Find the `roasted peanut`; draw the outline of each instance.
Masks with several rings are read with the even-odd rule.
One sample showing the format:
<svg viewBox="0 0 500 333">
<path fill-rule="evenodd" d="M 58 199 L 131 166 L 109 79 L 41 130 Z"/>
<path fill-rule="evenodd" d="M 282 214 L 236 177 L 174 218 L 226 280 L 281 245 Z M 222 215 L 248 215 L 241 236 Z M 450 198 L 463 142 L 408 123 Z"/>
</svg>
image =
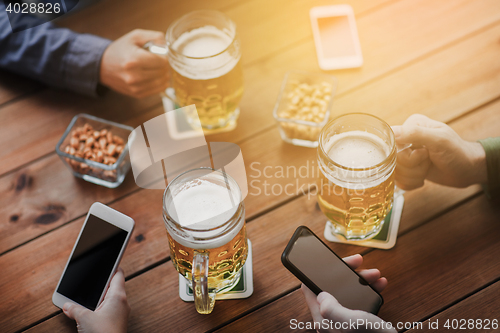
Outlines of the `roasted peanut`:
<svg viewBox="0 0 500 333">
<path fill-rule="evenodd" d="M 99 140 L 99 145 L 102 146 L 100 147 L 104 149 L 105 148 L 107 143 L 107 139 L 105 137 L 101 137 Z"/>
<path fill-rule="evenodd" d="M 70 140 L 70 145 L 75 149 L 77 149 L 79 145 L 79 139 L 75 137 L 72 137 Z"/>
<path fill-rule="evenodd" d="M 109 144 L 107 147 L 107 152 L 109 156 L 113 156 L 116 152 L 116 145 L 114 144 Z"/>
<path fill-rule="evenodd" d="M 113 137 L 114 144 L 115 143 L 118 145 L 123 145 L 124 142 L 123 139 L 115 135 Z"/>
<path fill-rule="evenodd" d="M 88 137 L 85 143 L 85 146 L 88 147 L 92 147 L 92 146 L 94 142 L 95 141 L 93 136 L 89 137 Z"/>
<path fill-rule="evenodd" d="M 106 129 L 98 130 L 94 130 L 90 124 L 84 124 L 83 126 L 75 128 L 71 133 L 69 144 L 63 149 L 66 153 L 77 157 L 86 159 L 109 165 L 116 163 L 117 159 L 124 150 L 124 139 L 116 135 Z M 75 160 L 65 158 L 69 165 L 78 173 L 87 174 L 103 179 L 114 181 L 116 180 L 116 170 L 111 170 L 105 171 L 99 168 L 90 166 L 86 163 L 81 163 Z"/>
</svg>

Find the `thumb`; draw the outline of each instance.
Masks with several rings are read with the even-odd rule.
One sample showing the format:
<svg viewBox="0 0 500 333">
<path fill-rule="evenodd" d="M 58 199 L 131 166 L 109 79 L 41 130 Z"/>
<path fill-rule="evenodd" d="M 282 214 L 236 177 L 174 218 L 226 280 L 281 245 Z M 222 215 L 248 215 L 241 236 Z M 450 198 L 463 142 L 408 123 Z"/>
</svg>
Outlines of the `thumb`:
<svg viewBox="0 0 500 333">
<path fill-rule="evenodd" d="M 157 31 L 147 30 L 137 29 L 135 30 L 134 30 L 130 33 L 134 44 L 140 47 L 143 47 L 147 42 L 152 41 L 155 43 L 161 44 L 165 44 L 165 37 L 164 33 Z"/>
<path fill-rule="evenodd" d="M 91 312 L 91 311 L 84 307 L 78 304 L 68 302 L 66 303 L 65 303 L 63 307 L 63 311 L 67 317 L 74 320 L 79 321 L 86 315 Z"/>
<path fill-rule="evenodd" d="M 109 287 L 105 296 L 105 299 L 109 299 L 116 298 L 120 299 L 122 298 L 126 298 L 124 273 L 122 269 L 118 268 L 111 281 Z"/>
<path fill-rule="evenodd" d="M 346 312 L 347 309 L 342 306 L 337 300 L 337 299 L 330 294 L 326 292 L 322 292 L 318 295 L 317 299 L 320 308 L 320 312 L 323 318 L 327 318 L 331 320 L 336 321 L 342 322 L 348 320 L 349 316 Z"/>
<path fill-rule="evenodd" d="M 319 294 L 317 299 L 320 305 L 320 311 L 323 318 L 326 318 L 335 322 L 347 323 L 352 322 L 358 322 L 359 319 L 365 323 L 369 322 L 373 323 L 377 322 L 381 323 L 385 323 L 382 319 L 370 313 L 364 311 L 358 310 L 351 310 L 342 306 L 331 294 L 324 292 Z M 364 331 L 369 332 L 396 332 L 395 330 L 375 329 L 372 330 L 367 327 L 364 327 Z M 379 325 L 379 327 L 386 327 L 390 325 Z M 359 326 L 358 329 L 362 329 Z"/>
</svg>

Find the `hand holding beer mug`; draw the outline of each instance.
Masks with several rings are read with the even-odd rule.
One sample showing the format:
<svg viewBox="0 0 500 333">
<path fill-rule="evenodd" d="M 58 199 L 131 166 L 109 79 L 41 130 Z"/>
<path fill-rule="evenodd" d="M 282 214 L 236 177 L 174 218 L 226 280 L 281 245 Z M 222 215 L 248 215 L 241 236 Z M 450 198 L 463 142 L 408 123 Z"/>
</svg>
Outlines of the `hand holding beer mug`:
<svg viewBox="0 0 500 333">
<path fill-rule="evenodd" d="M 236 32 L 236 25 L 224 14 L 216 11 L 208 10 L 201 10 L 187 14 L 171 24 L 166 33 L 166 46 L 158 45 L 149 41 L 144 47 L 153 53 L 167 55 L 172 71 L 173 86 L 176 96 L 167 96 L 182 107 L 195 104 L 202 128 L 208 130 L 233 129 L 236 125 L 236 120 L 239 115 L 238 105 L 241 99 L 243 91 L 243 79 L 240 61 L 241 54 L 239 37 Z M 193 126 L 198 125 L 197 117 L 188 115 L 188 121 Z"/>
<path fill-rule="evenodd" d="M 199 168 L 182 173 L 169 184 L 164 193 L 163 202 L 163 215 L 168 235 L 172 263 L 178 272 L 187 279 L 189 284 L 193 290 L 196 309 L 201 314 L 210 314 L 214 307 L 216 293 L 232 289 L 239 281 L 242 269 L 247 257 L 248 249 L 245 224 L 245 210 L 241 192 L 236 181 L 226 173 L 208 168 Z"/>
<path fill-rule="evenodd" d="M 335 236 L 341 236 L 348 240 L 366 240 L 376 236 L 381 229 L 385 218 L 392 207 L 395 184 L 394 177 L 397 151 L 394 134 L 390 126 L 382 120 L 369 114 L 355 113 L 340 116 L 330 122 L 325 126 L 320 134 L 318 152 L 318 163 L 320 170 L 318 201 L 320 208 L 333 225 L 332 229 Z"/>
</svg>

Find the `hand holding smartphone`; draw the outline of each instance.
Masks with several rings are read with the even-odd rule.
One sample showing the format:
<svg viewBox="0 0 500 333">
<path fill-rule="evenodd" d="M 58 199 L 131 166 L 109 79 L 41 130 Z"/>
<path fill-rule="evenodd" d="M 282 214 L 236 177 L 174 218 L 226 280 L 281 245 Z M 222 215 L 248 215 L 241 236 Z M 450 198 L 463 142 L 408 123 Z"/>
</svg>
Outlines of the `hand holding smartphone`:
<svg viewBox="0 0 500 333">
<path fill-rule="evenodd" d="M 111 280 L 118 266 L 134 227 L 134 220 L 127 216 L 103 204 L 96 202 L 91 207 L 52 298 L 53 303 L 61 309 L 66 302 L 76 303 L 94 311 L 102 301 Z"/>
<path fill-rule="evenodd" d="M 383 302 L 382 296 L 376 290 L 372 288 L 368 282 L 352 269 L 308 228 L 304 226 L 299 226 L 295 232 L 284 251 L 281 258 L 283 265 L 317 295 L 323 291 L 327 292 L 334 296 L 342 306 L 354 310 L 361 310 L 375 314 L 378 312 Z"/>
</svg>

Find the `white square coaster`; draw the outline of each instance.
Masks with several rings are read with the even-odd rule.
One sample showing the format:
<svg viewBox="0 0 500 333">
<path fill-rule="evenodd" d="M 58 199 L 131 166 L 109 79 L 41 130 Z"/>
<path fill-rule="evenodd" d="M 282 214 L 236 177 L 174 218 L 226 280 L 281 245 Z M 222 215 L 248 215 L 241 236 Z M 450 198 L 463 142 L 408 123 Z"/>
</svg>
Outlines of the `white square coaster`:
<svg viewBox="0 0 500 333">
<path fill-rule="evenodd" d="M 332 234 L 333 226 L 330 221 L 327 220 L 324 231 L 324 236 L 328 241 L 332 242 L 369 247 L 384 249 L 390 249 L 395 246 L 401 217 L 404 204 L 404 196 L 402 195 L 395 195 L 393 207 L 390 213 L 386 217 L 383 228 L 378 235 L 371 239 L 364 241 L 348 241 L 340 237 L 337 237 Z"/>
<path fill-rule="evenodd" d="M 248 246 L 248 255 L 245 263 L 242 269 L 242 272 L 240 280 L 237 285 L 230 290 L 224 293 L 218 293 L 216 296 L 216 300 L 239 299 L 246 298 L 250 297 L 253 293 L 253 276 L 252 253 L 252 245 L 251 241 L 247 238 Z M 183 276 L 179 274 L 179 295 L 182 300 L 188 302 L 193 302 L 194 300 L 193 292 L 189 286 L 187 280 Z"/>
</svg>

